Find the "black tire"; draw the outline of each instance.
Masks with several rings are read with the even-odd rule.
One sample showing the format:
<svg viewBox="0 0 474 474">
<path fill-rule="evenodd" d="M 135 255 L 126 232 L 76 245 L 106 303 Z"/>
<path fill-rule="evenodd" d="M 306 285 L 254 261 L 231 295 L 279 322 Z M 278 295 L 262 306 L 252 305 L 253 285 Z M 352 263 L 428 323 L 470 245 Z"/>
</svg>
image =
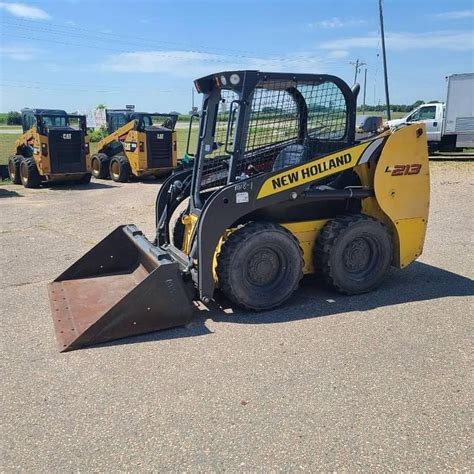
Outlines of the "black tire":
<svg viewBox="0 0 474 474">
<path fill-rule="evenodd" d="M 86 185 L 90 183 L 91 179 L 91 173 L 85 173 L 81 178 L 76 181 L 78 185 L 79 184 L 82 185 Z"/>
<path fill-rule="evenodd" d="M 128 160 L 124 155 L 118 155 L 111 158 L 109 168 L 110 172 L 110 176 L 114 182 L 126 182 L 129 180 L 131 173 L 131 169 Z"/>
<path fill-rule="evenodd" d="M 367 292 L 379 286 L 389 269 L 392 259 L 392 239 L 385 225 L 370 217 L 362 215 L 349 215 L 336 218 L 328 222 L 323 228 L 316 242 L 314 256 L 314 263 L 316 272 L 323 276 L 326 283 L 340 292 L 347 294 L 357 294 Z"/>
<path fill-rule="evenodd" d="M 302 277 L 304 264 L 302 251 L 296 238 L 282 226 L 269 222 L 251 222 L 233 232 L 224 243 L 218 256 L 216 270 L 221 291 L 234 303 L 244 308 L 258 311 L 271 309 L 280 305 L 290 298 L 297 288 Z"/>
<path fill-rule="evenodd" d="M 8 164 L 8 169 L 9 177 L 13 184 L 21 184 L 20 169 L 21 160 L 23 159 L 23 156 L 19 155 L 14 155 L 9 157 Z"/>
<path fill-rule="evenodd" d="M 105 179 L 109 177 L 110 171 L 109 169 L 110 159 L 105 153 L 100 153 L 92 155 L 91 160 L 91 172 L 94 177 L 98 179 Z"/>
<path fill-rule="evenodd" d="M 172 229 L 172 237 L 173 245 L 178 249 L 182 250 L 184 240 L 185 226 L 182 221 L 183 216 L 187 214 L 189 210 L 185 209 L 179 213 L 177 220 L 176 220 Z"/>
<path fill-rule="evenodd" d="M 41 177 L 38 171 L 36 163 L 33 157 L 24 157 L 21 161 L 20 167 L 20 171 L 21 181 L 25 188 L 36 188 L 40 186 L 41 182 Z"/>
</svg>

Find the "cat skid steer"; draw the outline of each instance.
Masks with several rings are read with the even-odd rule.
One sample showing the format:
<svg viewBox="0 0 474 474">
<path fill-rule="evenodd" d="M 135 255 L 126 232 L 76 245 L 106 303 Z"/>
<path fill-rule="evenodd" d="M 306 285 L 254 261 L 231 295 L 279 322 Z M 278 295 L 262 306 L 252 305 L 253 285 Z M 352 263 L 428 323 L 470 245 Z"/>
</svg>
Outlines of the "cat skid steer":
<svg viewBox="0 0 474 474">
<path fill-rule="evenodd" d="M 196 89 L 204 95 L 193 168 L 176 173 L 163 183 L 156 199 L 156 237 L 150 241 L 133 225 L 120 226 L 55 280 L 49 288 L 54 323 L 60 350 L 65 351 L 116 339 L 187 324 L 192 319 L 196 300 L 207 304 L 219 290 L 234 304 L 253 311 L 267 310 L 283 304 L 292 297 L 305 274 L 317 273 L 321 282 L 347 295 L 372 291 L 382 282 L 390 266 L 404 268 L 422 254 L 429 210 L 429 171 L 425 129 L 423 124 L 414 124 L 381 134 L 363 142 L 355 141 L 356 102 L 358 87 L 352 89 L 341 79 L 328 75 L 269 73 L 254 71 L 227 71 L 195 80 Z"/>
</svg>

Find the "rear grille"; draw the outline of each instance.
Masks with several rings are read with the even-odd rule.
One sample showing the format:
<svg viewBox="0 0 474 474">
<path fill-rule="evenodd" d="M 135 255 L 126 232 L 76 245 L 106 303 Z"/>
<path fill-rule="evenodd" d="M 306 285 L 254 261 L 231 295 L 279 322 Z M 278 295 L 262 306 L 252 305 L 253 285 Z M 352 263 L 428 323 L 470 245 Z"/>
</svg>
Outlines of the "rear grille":
<svg viewBox="0 0 474 474">
<path fill-rule="evenodd" d="M 173 154 L 172 145 L 173 147 L 172 138 L 172 131 L 165 129 L 146 130 L 147 144 L 148 164 L 149 168 L 153 168 L 172 167 L 172 158 Z"/>
<path fill-rule="evenodd" d="M 83 135 L 80 130 L 68 129 L 51 129 L 48 134 L 51 163 L 51 173 L 67 173 L 86 172 L 83 142 Z"/>
</svg>

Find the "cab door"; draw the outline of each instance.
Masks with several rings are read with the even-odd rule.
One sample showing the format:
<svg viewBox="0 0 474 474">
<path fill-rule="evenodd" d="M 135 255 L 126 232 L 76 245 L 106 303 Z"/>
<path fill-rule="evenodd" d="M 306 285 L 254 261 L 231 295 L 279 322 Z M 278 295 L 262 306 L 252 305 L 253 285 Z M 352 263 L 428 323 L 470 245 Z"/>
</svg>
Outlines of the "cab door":
<svg viewBox="0 0 474 474">
<path fill-rule="evenodd" d="M 426 124 L 427 140 L 430 141 L 438 142 L 441 140 L 442 120 L 442 108 L 441 104 L 427 104 L 420 107 L 412 114 L 407 118 L 407 122 L 422 122 Z"/>
</svg>

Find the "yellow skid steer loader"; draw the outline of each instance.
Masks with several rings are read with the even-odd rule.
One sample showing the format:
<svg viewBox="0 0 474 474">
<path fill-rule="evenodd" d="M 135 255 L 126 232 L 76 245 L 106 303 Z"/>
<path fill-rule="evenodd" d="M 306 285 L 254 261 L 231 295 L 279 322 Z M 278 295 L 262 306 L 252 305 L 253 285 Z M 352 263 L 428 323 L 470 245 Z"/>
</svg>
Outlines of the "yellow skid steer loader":
<svg viewBox="0 0 474 474">
<path fill-rule="evenodd" d="M 172 114 L 131 112 L 127 110 L 107 109 L 106 114 L 107 129 L 109 134 L 98 143 L 97 152 L 91 158 L 92 173 L 95 178 L 104 179 L 109 177 L 116 182 L 126 182 L 133 176 L 137 177 L 152 176 L 158 177 L 171 173 L 177 164 L 177 145 L 176 134 L 174 130 L 178 115 Z"/>
<path fill-rule="evenodd" d="M 422 254 L 429 210 L 429 171 L 425 127 L 420 123 L 389 131 L 363 142 L 355 141 L 357 86 L 352 89 L 342 80 L 332 75 L 273 73 L 246 70 L 222 72 L 195 80 L 195 87 L 204 96 L 199 128 L 199 138 L 192 168 L 176 173 L 163 183 L 156 200 L 156 237 L 151 242 L 133 225 L 120 226 L 56 279 L 49 287 L 53 318 L 60 350 L 64 351 L 125 337 L 187 324 L 192 318 L 195 300 L 208 303 L 218 289 L 235 304 L 250 310 L 267 310 L 283 304 L 294 294 L 304 274 L 316 273 L 324 283 L 345 294 L 357 294 L 373 290 L 382 282 L 390 266 L 404 268 Z"/>
<path fill-rule="evenodd" d="M 91 178 L 89 150 L 89 139 L 87 134 L 86 117 L 82 115 L 68 114 L 64 110 L 41 109 L 24 109 L 21 111 L 23 134 L 16 140 L 14 154 L 9 158 L 8 165 L 9 177 L 14 184 L 22 184 L 28 188 L 37 188 L 44 182 L 61 181 L 74 181 L 80 184 L 88 184 Z M 77 126 L 72 126 L 73 122 L 77 122 Z"/>
</svg>

